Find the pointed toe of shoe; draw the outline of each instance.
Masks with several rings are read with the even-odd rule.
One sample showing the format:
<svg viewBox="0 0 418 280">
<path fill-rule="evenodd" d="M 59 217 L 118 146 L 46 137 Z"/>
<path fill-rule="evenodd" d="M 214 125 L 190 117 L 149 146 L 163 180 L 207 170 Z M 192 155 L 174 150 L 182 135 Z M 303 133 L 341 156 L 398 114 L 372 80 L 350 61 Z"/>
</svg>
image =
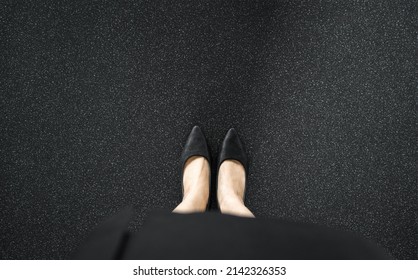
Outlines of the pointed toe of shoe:
<svg viewBox="0 0 418 280">
<path fill-rule="evenodd" d="M 185 145 L 180 159 L 180 163 L 182 167 L 182 171 L 184 166 L 184 165 L 188 158 L 192 156 L 201 156 L 205 157 L 210 163 L 210 158 L 207 144 L 206 139 L 202 131 L 199 126 L 194 126 L 187 140 Z"/>
<path fill-rule="evenodd" d="M 219 157 L 218 164 L 218 171 L 220 166 L 224 160 L 231 159 L 239 161 L 244 167 L 247 172 L 248 167 L 248 163 L 247 156 L 245 152 L 244 146 L 238 135 L 238 134 L 234 128 L 231 128 L 227 133 L 223 141 Z"/>
</svg>

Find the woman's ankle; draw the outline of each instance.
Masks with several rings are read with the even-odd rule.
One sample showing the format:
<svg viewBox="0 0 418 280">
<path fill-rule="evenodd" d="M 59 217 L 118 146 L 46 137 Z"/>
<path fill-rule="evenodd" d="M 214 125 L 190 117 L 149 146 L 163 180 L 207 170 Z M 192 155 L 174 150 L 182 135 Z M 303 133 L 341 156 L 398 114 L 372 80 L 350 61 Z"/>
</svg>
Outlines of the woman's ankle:
<svg viewBox="0 0 418 280">
<path fill-rule="evenodd" d="M 237 195 L 229 195 L 227 196 L 221 197 L 218 201 L 221 212 L 228 211 L 230 211 L 237 208 L 244 207 L 245 207 L 244 203 L 242 198 L 241 198 Z"/>
</svg>

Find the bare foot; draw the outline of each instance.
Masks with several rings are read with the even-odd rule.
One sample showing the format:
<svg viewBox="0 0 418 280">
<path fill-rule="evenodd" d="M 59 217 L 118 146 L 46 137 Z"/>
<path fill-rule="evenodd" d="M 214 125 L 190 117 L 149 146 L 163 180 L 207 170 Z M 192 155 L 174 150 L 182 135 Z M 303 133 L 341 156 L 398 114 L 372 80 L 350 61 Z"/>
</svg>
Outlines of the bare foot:
<svg viewBox="0 0 418 280">
<path fill-rule="evenodd" d="M 245 184 L 246 176 L 244 167 L 239 161 L 235 160 L 225 160 L 221 165 L 219 169 L 218 180 L 218 188 L 217 195 L 220 209 L 222 213 L 234 215 L 239 216 L 255 218 L 253 214 L 244 204 Z"/>
<path fill-rule="evenodd" d="M 183 195 L 183 202 L 188 200 L 188 204 L 194 205 L 195 210 L 205 210 L 208 202 L 209 192 L 210 168 L 209 163 L 205 157 L 199 156 L 191 156 L 186 162 L 184 166 L 183 179 L 184 192 Z"/>
<path fill-rule="evenodd" d="M 243 166 L 239 161 L 235 160 L 226 160 L 222 162 L 219 170 L 218 179 L 218 186 L 217 195 L 220 206 L 227 200 L 239 200 L 244 205 L 245 178 L 245 170 Z"/>
</svg>

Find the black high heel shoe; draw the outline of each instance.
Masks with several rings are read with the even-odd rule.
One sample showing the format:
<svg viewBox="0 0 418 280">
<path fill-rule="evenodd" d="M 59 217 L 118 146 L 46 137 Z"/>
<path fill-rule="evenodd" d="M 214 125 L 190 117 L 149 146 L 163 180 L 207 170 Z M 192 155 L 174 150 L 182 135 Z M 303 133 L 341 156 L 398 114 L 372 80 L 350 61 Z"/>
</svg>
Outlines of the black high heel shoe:
<svg viewBox="0 0 418 280">
<path fill-rule="evenodd" d="M 188 158 L 195 156 L 203 156 L 208 160 L 209 164 L 209 168 L 210 170 L 211 164 L 211 160 L 210 155 L 205 137 L 201 130 L 198 126 L 194 126 L 188 138 L 183 150 L 180 160 L 181 170 L 180 174 L 182 179 L 182 197 L 184 197 L 184 187 L 183 182 L 184 166 Z M 206 208 L 207 210 L 209 207 L 210 196 L 211 176 L 211 171 L 209 170 L 209 196 Z"/>
<path fill-rule="evenodd" d="M 231 128 L 226 135 L 223 141 L 219 155 L 218 160 L 217 170 L 217 174 L 219 174 L 219 170 L 222 162 L 228 159 L 232 160 L 236 160 L 240 162 L 243 166 L 245 171 L 245 177 L 246 177 L 244 189 L 244 194 L 243 201 L 245 198 L 247 181 L 248 169 L 248 160 L 247 156 L 245 152 L 244 146 L 239 137 L 235 129 Z M 217 178 L 218 181 L 218 175 Z M 219 206 L 219 200 L 218 203 Z M 217 189 L 216 192 L 217 194 Z"/>
</svg>

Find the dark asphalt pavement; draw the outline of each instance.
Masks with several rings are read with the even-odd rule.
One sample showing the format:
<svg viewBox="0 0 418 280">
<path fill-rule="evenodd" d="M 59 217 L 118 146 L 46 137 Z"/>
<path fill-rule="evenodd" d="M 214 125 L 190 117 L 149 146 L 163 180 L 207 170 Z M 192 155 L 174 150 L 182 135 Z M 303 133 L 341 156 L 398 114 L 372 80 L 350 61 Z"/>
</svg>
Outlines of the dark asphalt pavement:
<svg viewBox="0 0 418 280">
<path fill-rule="evenodd" d="M 139 230 L 150 211 L 155 208 L 173 209 L 181 200 L 181 183 L 179 161 L 183 146 L 193 126 L 198 124 L 208 139 L 215 167 L 219 147 L 228 129 L 234 126 L 244 143 L 250 161 L 246 203 L 256 216 L 308 222 L 351 231 L 376 242 L 398 259 L 417 259 L 417 76 L 417 6 L 415 1 L 92 1 L 88 4 L 71 1 L 3 1 L 0 5 L 0 92 L 0 258 L 5 259 L 66 259 L 101 221 L 130 204 L 135 206 L 136 218 L 130 225 L 131 231 Z"/>
</svg>

